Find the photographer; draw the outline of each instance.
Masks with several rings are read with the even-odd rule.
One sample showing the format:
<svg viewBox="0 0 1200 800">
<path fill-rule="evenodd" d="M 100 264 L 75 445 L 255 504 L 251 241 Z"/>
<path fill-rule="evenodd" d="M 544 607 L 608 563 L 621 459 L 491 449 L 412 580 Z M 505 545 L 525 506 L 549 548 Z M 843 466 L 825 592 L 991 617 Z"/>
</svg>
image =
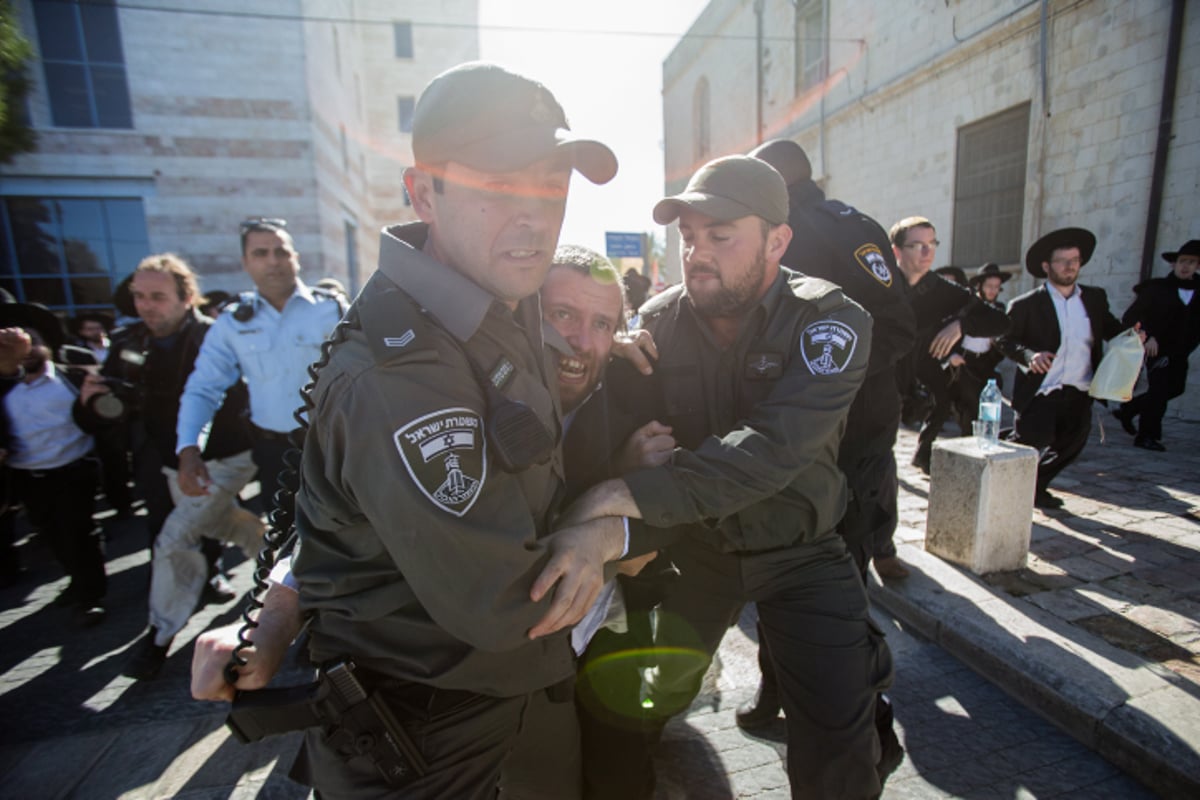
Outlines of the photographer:
<svg viewBox="0 0 1200 800">
<path fill-rule="evenodd" d="M 183 495 L 178 486 L 175 430 L 181 395 L 212 320 L 200 314 L 196 307 L 203 301 L 194 274 L 183 260 L 172 254 L 159 254 L 144 258 L 130 278 L 129 292 L 140 321 L 116 333 L 101 378 L 88 378 L 109 396 L 89 407 L 91 415 L 130 416 L 130 436 L 138 484 L 146 499 L 153 542 L 153 555 L 149 607 L 150 630 L 133 652 L 123 674 L 142 680 L 154 678 L 164 662 L 171 640 L 191 615 L 206 584 L 208 567 L 200 546 L 202 535 L 213 535 L 236 544 L 253 557 L 260 543 L 263 525 L 259 518 L 237 505 L 237 492 L 255 475 L 249 432 L 244 418 L 249 399 L 243 382 L 237 381 L 226 393 L 201 452 L 210 477 L 205 493 L 195 496 Z"/>
<path fill-rule="evenodd" d="M 106 573 L 99 535 L 91 519 L 97 482 L 97 464 L 92 454 L 94 441 L 84 427 L 80 412 L 90 393 L 86 387 L 82 393 L 51 360 L 63 342 L 64 336 L 60 320 L 42 306 L 16 303 L 0 305 L 0 377 L 11 379 L 0 381 L 4 413 L 0 415 L 0 451 L 12 472 L 13 492 L 24 506 L 31 523 L 44 538 L 70 578 L 69 586 L 53 601 L 55 606 L 73 608 L 82 625 L 96 625 L 105 618 Z"/>
</svg>

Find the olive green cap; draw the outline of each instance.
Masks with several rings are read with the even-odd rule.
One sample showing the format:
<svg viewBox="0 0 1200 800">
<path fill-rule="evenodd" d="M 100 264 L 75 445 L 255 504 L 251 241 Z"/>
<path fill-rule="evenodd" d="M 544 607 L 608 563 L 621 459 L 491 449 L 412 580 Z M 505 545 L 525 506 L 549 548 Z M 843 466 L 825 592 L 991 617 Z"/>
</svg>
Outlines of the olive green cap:
<svg viewBox="0 0 1200 800">
<path fill-rule="evenodd" d="M 414 109 L 412 143 L 416 163 L 430 165 L 452 161 L 483 172 L 507 172 L 520 170 L 557 153 L 594 184 L 607 183 L 617 172 L 617 157 L 601 142 L 572 136 L 562 108 L 545 85 L 488 62 L 466 62 L 440 74 L 425 88 Z"/>
<path fill-rule="evenodd" d="M 682 193 L 665 198 L 657 203 L 652 213 L 657 224 L 666 225 L 679 217 L 684 206 L 717 220 L 727 223 L 748 216 L 757 216 L 771 224 L 781 224 L 787 221 L 789 207 L 788 190 L 780 173 L 762 160 L 744 155 L 733 155 L 710 161 L 693 176 Z"/>
</svg>

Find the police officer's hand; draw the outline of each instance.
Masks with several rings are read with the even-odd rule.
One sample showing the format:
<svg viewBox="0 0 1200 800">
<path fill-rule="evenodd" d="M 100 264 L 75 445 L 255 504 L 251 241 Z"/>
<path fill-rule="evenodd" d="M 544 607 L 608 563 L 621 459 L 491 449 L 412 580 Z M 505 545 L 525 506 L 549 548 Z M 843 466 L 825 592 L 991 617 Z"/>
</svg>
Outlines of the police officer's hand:
<svg viewBox="0 0 1200 800">
<path fill-rule="evenodd" d="M 624 523 L 620 517 L 599 517 L 555 532 L 545 540 L 551 554 L 549 562 L 535 581 L 531 593 L 532 600 L 537 603 L 553 589 L 554 595 L 549 608 L 543 617 L 528 633 L 530 639 L 548 635 L 579 622 L 593 604 L 604 582 L 604 565 L 619 558 L 624 550 Z"/>
<path fill-rule="evenodd" d="M 277 673 L 290 645 L 302 628 L 303 620 L 299 606 L 298 593 L 279 584 L 272 584 L 263 600 L 264 605 L 257 618 L 259 626 L 247 632 L 247 637 L 254 642 L 253 647 L 243 649 L 238 655 L 248 663 L 238 668 L 238 681 L 232 685 L 225 680 L 225 668 L 238 641 L 240 622 L 202 633 L 196 640 L 192 662 L 191 693 L 196 700 L 233 701 L 235 690 L 251 690 L 265 687 Z"/>
<path fill-rule="evenodd" d="M 962 336 L 962 330 L 961 321 L 956 319 L 945 326 L 936 334 L 931 343 L 929 351 L 933 358 L 940 361 L 948 355 Z"/>
<path fill-rule="evenodd" d="M 0 329 L 0 375 L 9 376 L 17 374 L 24 360 L 28 356 L 32 346 L 32 340 L 26 331 L 17 327 Z"/>
<path fill-rule="evenodd" d="M 671 435 L 672 428 L 657 421 L 651 421 L 634 432 L 621 447 L 616 465 L 620 475 L 637 469 L 658 466 L 668 461 L 677 445 L 676 441 Z"/>
<path fill-rule="evenodd" d="M 89 373 L 85 375 L 80 390 L 79 401 L 85 405 L 96 395 L 110 393 L 111 389 L 99 375 Z"/>
<path fill-rule="evenodd" d="M 619 333 L 613 336 L 612 355 L 627 360 L 644 375 L 650 375 L 654 372 L 651 360 L 658 360 L 657 348 L 649 331 L 641 329 L 633 331 Z"/>
<path fill-rule="evenodd" d="M 211 484 L 211 478 L 197 446 L 190 446 L 183 449 L 178 455 L 179 464 L 178 473 L 178 480 L 181 491 L 186 495 L 196 497 L 209 494 L 208 488 Z"/>
<path fill-rule="evenodd" d="M 1159 346 L 1155 337 L 1151 336 L 1145 339 L 1144 344 L 1144 348 L 1146 356 L 1152 358 L 1156 357 L 1158 354 Z"/>
</svg>

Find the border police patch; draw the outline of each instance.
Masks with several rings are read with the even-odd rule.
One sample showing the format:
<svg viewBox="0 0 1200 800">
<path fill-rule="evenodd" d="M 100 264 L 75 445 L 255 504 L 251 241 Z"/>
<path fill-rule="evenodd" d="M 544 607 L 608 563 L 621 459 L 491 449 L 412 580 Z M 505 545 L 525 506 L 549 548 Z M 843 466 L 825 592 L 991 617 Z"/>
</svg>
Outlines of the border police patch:
<svg viewBox="0 0 1200 800">
<path fill-rule="evenodd" d="M 860 266 L 879 282 L 887 287 L 891 286 L 893 277 L 882 252 L 878 246 L 872 243 L 862 245 L 856 249 L 854 255 Z"/>
<path fill-rule="evenodd" d="M 858 334 L 849 326 L 839 321 L 828 319 L 813 323 L 806 327 L 801 336 L 801 351 L 806 364 L 813 375 L 828 375 L 842 372 L 851 361 L 857 344 Z"/>
<path fill-rule="evenodd" d="M 457 407 L 444 409 L 425 415 L 396 430 L 393 437 L 400 455 L 411 477 L 421 491 L 436 507 L 461 518 L 470 510 L 481 491 L 486 477 L 487 457 L 483 422 L 479 414 L 469 409 Z"/>
</svg>

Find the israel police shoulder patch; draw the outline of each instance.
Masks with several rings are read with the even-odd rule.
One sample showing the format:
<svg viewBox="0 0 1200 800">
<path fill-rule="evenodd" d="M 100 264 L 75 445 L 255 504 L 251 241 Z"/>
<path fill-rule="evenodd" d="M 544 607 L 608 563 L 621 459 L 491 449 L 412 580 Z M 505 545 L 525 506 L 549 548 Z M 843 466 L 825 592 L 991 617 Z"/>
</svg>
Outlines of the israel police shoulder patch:
<svg viewBox="0 0 1200 800">
<path fill-rule="evenodd" d="M 826 319 L 811 324 L 805 328 L 801 336 L 801 350 L 805 363 L 813 375 L 829 375 L 843 372 L 851 361 L 857 344 L 858 335 L 848 324 L 832 319 Z"/>
<path fill-rule="evenodd" d="M 393 438 L 406 468 L 418 488 L 437 508 L 459 517 L 464 516 L 475 503 L 484 485 L 487 469 L 486 441 L 483 421 L 478 413 L 467 408 L 455 407 L 440 410 L 415 419 L 396 431 Z"/>
<path fill-rule="evenodd" d="M 857 263 L 869 274 L 880 283 L 886 287 L 890 287 L 893 279 L 892 273 L 880 248 L 875 243 L 867 243 L 858 247 L 854 252 Z"/>
</svg>

